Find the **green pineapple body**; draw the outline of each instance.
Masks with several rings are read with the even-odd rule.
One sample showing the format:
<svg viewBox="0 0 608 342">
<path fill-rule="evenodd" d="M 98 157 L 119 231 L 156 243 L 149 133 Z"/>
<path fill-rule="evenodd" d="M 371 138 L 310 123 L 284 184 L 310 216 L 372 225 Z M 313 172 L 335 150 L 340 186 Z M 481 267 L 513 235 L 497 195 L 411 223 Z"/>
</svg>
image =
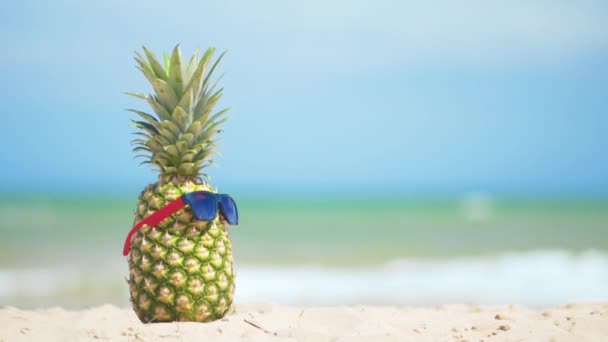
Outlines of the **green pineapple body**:
<svg viewBox="0 0 608 342">
<path fill-rule="evenodd" d="M 131 243 L 131 252 L 128 259 L 130 277 L 129 284 L 132 305 L 141 322 L 197 321 L 206 322 L 222 318 L 228 311 L 232 303 L 235 289 L 232 250 L 231 241 L 227 231 L 227 224 L 221 220 L 219 215 L 212 221 L 201 221 L 194 218 L 189 207 L 185 207 L 163 221 L 156 227 L 143 226 L 134 236 Z M 161 182 L 146 187 L 139 197 L 135 218 L 136 222 L 186 193 L 203 190 L 213 191 L 207 183 L 199 184 L 192 181 Z"/>
</svg>

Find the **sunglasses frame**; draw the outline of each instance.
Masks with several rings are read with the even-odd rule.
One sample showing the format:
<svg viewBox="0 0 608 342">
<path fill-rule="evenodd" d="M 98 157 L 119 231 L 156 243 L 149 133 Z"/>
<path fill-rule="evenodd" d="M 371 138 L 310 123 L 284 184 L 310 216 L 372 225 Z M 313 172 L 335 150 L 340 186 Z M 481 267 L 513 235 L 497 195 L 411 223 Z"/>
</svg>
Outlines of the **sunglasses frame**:
<svg viewBox="0 0 608 342">
<path fill-rule="evenodd" d="M 238 225 L 239 217 L 238 212 L 238 208 L 236 204 L 236 203 L 232 197 L 226 194 L 218 194 L 219 201 L 218 208 L 222 215 L 230 225 Z M 221 198 L 225 198 L 229 200 L 234 208 L 235 216 L 235 222 L 231 222 L 226 214 L 224 205 L 221 200 L 223 199 Z"/>
<path fill-rule="evenodd" d="M 219 214 L 231 225 L 238 225 L 238 209 L 233 198 L 226 194 L 219 194 L 207 191 L 195 191 L 183 195 L 182 198 L 185 204 L 190 205 L 192 213 L 198 220 L 211 221 Z M 199 205 L 203 205 L 204 201 L 208 200 L 208 196 L 212 198 L 215 206 L 215 215 L 212 217 L 201 217 L 197 212 L 196 207 Z M 234 208 L 234 220 L 231 219 L 227 213 L 222 199 L 226 199 L 231 202 L 231 203 Z"/>
</svg>

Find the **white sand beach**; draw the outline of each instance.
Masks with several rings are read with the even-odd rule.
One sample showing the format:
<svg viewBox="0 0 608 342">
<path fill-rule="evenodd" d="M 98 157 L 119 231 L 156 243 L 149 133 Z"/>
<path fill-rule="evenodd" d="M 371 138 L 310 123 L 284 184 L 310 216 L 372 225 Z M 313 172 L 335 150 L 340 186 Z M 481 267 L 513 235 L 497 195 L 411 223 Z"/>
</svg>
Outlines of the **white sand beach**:
<svg viewBox="0 0 608 342">
<path fill-rule="evenodd" d="M 608 303 L 567 304 L 548 309 L 532 309 L 518 305 L 498 306 L 455 305 L 424 307 L 357 306 L 339 307 L 292 307 L 267 304 L 239 304 L 233 313 L 221 320 L 207 324 L 195 323 L 177 323 L 141 324 L 131 309 L 108 305 L 77 311 L 54 308 L 34 310 L 23 310 L 11 307 L 0 308 L 0 341 L 97 341 L 101 340 L 122 341 L 323 341 L 521 341 L 604 341 L 608 338 Z"/>
</svg>

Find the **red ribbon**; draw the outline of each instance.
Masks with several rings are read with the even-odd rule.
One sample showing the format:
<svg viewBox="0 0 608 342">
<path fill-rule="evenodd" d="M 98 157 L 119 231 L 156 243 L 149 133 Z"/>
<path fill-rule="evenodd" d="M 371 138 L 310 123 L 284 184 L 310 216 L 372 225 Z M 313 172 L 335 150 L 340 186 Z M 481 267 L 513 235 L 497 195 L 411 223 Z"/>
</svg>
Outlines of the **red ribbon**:
<svg viewBox="0 0 608 342">
<path fill-rule="evenodd" d="M 138 229 L 145 225 L 152 227 L 156 226 L 165 219 L 185 206 L 184 200 L 180 197 L 146 217 L 140 221 L 131 229 L 126 238 L 123 249 L 123 255 L 126 256 L 129 254 L 131 241 L 132 237 Z"/>
</svg>

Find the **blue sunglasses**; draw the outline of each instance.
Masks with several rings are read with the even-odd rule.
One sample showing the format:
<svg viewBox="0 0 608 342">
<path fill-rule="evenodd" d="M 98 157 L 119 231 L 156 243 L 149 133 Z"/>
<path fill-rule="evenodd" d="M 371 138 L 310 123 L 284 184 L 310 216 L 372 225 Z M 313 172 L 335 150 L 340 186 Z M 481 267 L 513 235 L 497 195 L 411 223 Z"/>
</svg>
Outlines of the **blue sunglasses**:
<svg viewBox="0 0 608 342">
<path fill-rule="evenodd" d="M 190 206 L 195 217 L 200 220 L 209 221 L 214 220 L 218 211 L 230 225 L 238 225 L 238 210 L 235 202 L 228 194 L 218 194 L 206 191 L 196 191 L 182 196 L 184 203 L 190 205 Z"/>
</svg>

